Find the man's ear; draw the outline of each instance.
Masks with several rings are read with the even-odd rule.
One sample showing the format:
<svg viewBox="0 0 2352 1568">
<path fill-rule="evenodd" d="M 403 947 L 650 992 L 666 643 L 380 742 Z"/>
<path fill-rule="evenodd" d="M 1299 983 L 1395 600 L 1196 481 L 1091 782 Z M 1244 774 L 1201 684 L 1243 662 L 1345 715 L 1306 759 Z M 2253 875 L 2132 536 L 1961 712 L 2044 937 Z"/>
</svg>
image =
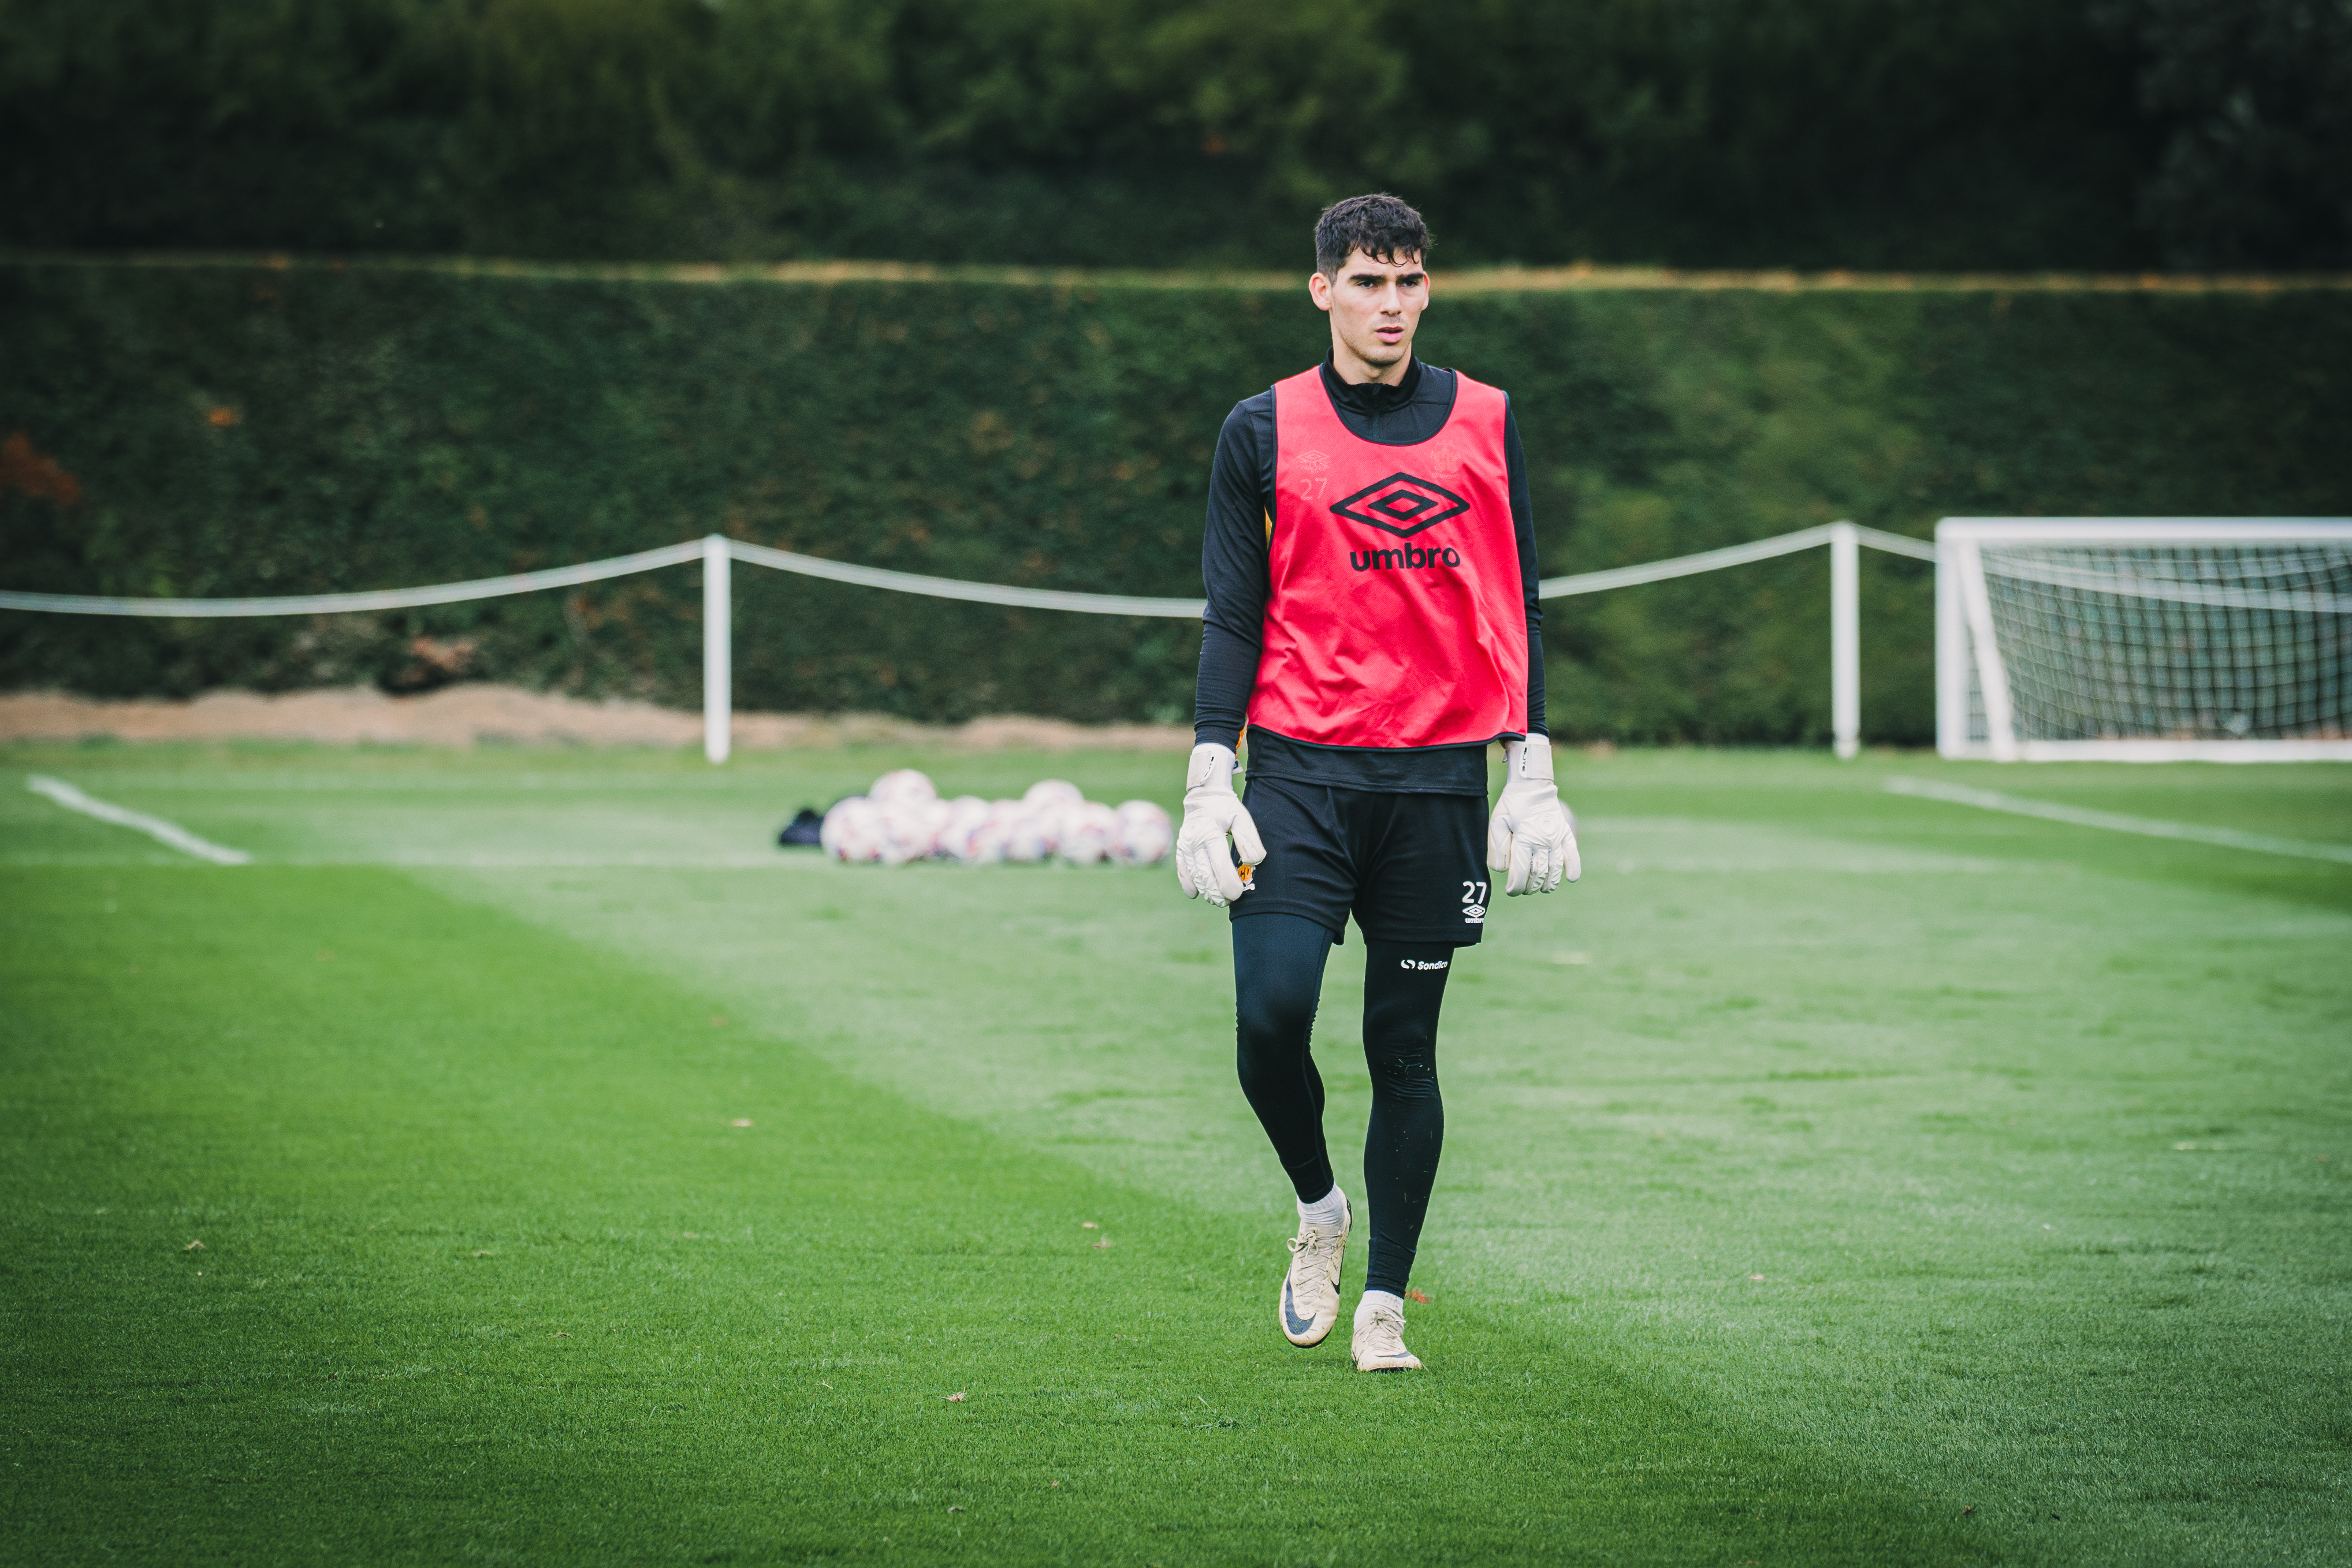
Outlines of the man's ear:
<svg viewBox="0 0 2352 1568">
<path fill-rule="evenodd" d="M 1318 309 L 1328 312 L 1331 308 L 1331 281 L 1318 270 L 1310 275 L 1308 287 L 1311 298 Z"/>
</svg>

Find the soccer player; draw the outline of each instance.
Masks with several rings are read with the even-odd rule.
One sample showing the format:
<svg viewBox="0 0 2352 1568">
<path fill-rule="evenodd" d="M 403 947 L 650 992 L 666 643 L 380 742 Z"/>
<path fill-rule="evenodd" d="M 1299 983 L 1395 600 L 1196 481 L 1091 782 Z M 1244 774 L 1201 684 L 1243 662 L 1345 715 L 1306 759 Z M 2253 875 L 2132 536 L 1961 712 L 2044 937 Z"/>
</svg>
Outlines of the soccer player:
<svg viewBox="0 0 2352 1568">
<path fill-rule="evenodd" d="M 1433 1053 L 1450 966 L 1483 932 L 1495 871 L 1507 895 L 1548 892 L 1581 871 L 1570 816 L 1557 796 L 1545 724 L 1538 579 L 1523 451 L 1505 393 L 1414 357 L 1413 334 L 1429 298 L 1429 235 L 1420 214 L 1391 194 L 1339 201 L 1317 223 L 1310 296 L 1329 319 L 1330 351 L 1322 363 L 1237 404 L 1224 423 L 1214 458 L 1202 561 L 1208 599 L 1177 871 L 1184 893 L 1229 909 L 1234 958 L 1240 1083 L 1295 1188 L 1299 1221 L 1278 1303 L 1279 1327 L 1293 1345 L 1319 1345 L 1339 1322 L 1340 1268 L 1354 1211 L 1335 1179 L 1322 1131 L 1325 1092 L 1309 1048 L 1325 963 L 1352 915 L 1367 947 L 1363 1039 L 1374 1093 L 1362 1173 L 1371 1233 L 1365 1290 L 1353 1319 L 1352 1358 L 1364 1372 L 1421 1367 L 1403 1342 L 1402 1301 L 1439 1159 L 1444 1126 Z M 1484 822 L 1489 743 L 1503 743 L 1507 779 L 1490 821 Z M 1244 726 L 1249 733 L 1245 803 L 1232 785 Z"/>
</svg>

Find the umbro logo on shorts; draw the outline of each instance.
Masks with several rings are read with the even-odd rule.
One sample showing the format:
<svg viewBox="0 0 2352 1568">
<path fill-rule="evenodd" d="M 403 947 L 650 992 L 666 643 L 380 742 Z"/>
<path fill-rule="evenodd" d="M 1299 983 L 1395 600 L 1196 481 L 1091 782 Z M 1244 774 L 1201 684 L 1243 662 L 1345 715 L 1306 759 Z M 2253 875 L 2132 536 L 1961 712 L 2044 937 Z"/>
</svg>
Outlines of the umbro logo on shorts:
<svg viewBox="0 0 2352 1568">
<path fill-rule="evenodd" d="M 1466 510 L 1469 504 L 1458 495 L 1435 483 L 1404 472 L 1397 472 L 1332 504 L 1330 510 L 1339 516 L 1377 528 L 1402 538 L 1410 538 Z"/>
</svg>

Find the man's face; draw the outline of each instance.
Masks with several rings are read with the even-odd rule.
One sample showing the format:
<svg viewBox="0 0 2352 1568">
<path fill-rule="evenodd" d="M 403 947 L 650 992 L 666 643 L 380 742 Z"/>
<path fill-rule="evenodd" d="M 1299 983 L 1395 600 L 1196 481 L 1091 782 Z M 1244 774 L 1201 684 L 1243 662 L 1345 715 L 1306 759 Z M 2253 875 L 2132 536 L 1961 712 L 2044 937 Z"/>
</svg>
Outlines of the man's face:
<svg viewBox="0 0 2352 1568">
<path fill-rule="evenodd" d="M 1402 364 L 1409 355 L 1417 323 L 1429 298 L 1429 277 L 1418 256 L 1381 261 L 1359 249 L 1351 253 L 1334 280 L 1318 271 L 1310 278 L 1310 291 L 1318 307 L 1328 312 L 1337 343 L 1375 372 Z"/>
</svg>

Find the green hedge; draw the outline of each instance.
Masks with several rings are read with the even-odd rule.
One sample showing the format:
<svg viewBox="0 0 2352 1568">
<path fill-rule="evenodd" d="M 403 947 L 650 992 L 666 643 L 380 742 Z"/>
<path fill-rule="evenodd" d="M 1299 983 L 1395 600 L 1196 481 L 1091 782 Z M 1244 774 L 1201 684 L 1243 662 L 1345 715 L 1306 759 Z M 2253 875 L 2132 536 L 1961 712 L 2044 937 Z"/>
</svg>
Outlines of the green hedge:
<svg viewBox="0 0 2352 1568">
<path fill-rule="evenodd" d="M 1095 591 L 1194 594 L 1202 501 L 1213 437 L 1229 405 L 1318 355 L 1323 323 L 1301 295 L 1205 287 L 623 282 L 320 268 L 14 266 L 0 270 L 0 434 L 21 434 L 0 463 L 0 586 L 63 591 L 195 595 L 298 592 L 442 581 L 617 554 L 709 531 L 837 559 L 959 577 Z M 1423 330 L 1424 353 L 1510 390 L 1528 447 L 1546 572 L 1596 569 L 1735 542 L 1842 517 L 1924 537 L 1941 514 L 2352 513 L 2352 296 L 1592 292 L 1440 297 Z M 384 616 L 175 623 L 0 613 L 0 683 L 128 695 L 374 680 L 402 690 L 463 674 L 689 705 L 698 700 L 698 582 L 691 568 L 575 591 Z M 1192 624 L 998 611 L 738 570 L 738 703 L 752 709 L 875 709 L 934 720 L 1019 710 L 1091 720 L 1187 715 L 1198 633 Z M 1819 553 L 1553 605 L 1548 626 L 1553 725 L 1566 735 L 1633 740 L 1815 741 L 1827 730 L 1826 563 Z M 1916 743 L 1931 733 L 1928 569 L 1872 553 L 1864 562 L 1865 727 L 1874 738 Z"/>
</svg>

